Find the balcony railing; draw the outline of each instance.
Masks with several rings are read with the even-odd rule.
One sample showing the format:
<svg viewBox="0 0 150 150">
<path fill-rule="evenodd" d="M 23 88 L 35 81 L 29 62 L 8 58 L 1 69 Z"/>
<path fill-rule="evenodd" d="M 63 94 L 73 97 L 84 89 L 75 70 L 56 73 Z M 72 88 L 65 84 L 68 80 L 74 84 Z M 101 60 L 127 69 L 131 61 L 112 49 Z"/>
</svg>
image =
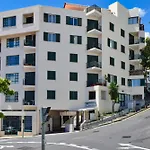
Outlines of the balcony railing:
<svg viewBox="0 0 150 150">
<path fill-rule="evenodd" d="M 31 106 L 35 105 L 35 100 L 24 100 L 23 103 L 23 105 L 33 105 Z"/>
<path fill-rule="evenodd" d="M 144 31 L 144 24 L 140 24 L 139 27 L 140 30 L 143 31 Z"/>
<path fill-rule="evenodd" d="M 91 30 L 95 29 L 99 31 L 102 31 L 102 26 L 100 25 L 96 26 L 92 25 L 94 26 L 87 26 L 87 32 Z"/>
<path fill-rule="evenodd" d="M 28 62 L 24 61 L 23 65 L 24 63 L 24 66 L 35 66 L 35 62 L 34 61 L 32 62 Z"/>
<path fill-rule="evenodd" d="M 35 80 L 34 83 L 32 79 L 29 83 L 29 79 L 23 79 L 23 85 L 30 86 L 35 86 Z M 32 83 L 31 84 L 31 82 L 32 82 Z"/>
<path fill-rule="evenodd" d="M 29 42 L 29 40 L 25 40 L 24 42 L 24 46 L 28 46 L 35 47 L 36 45 L 34 40 L 30 40 Z"/>
<path fill-rule="evenodd" d="M 143 75 L 143 73 L 144 75 L 143 70 L 139 69 L 140 70 L 130 70 L 129 73 L 130 76 L 137 75 Z"/>
<path fill-rule="evenodd" d="M 139 54 L 135 54 L 137 55 L 130 55 L 129 58 L 131 60 L 141 59 L 141 55 Z"/>
<path fill-rule="evenodd" d="M 100 68 L 102 68 L 102 63 L 101 62 L 93 61 L 92 62 L 88 62 L 87 64 L 87 68 L 95 67 Z"/>
<path fill-rule="evenodd" d="M 102 50 L 102 44 L 98 43 L 89 43 L 91 44 L 87 44 L 87 50 L 88 50 L 92 48 L 96 48 Z"/>
<path fill-rule="evenodd" d="M 94 82 L 92 81 L 87 81 L 87 87 L 99 85 L 102 86 L 107 86 L 107 81 L 103 79 L 97 79 L 99 80 Z"/>
<path fill-rule="evenodd" d="M 134 40 L 129 40 L 129 45 L 135 44 L 139 44 L 140 42 L 140 40 L 138 39 L 136 40 L 132 41 Z"/>
<path fill-rule="evenodd" d="M 86 13 L 87 13 L 95 9 L 96 10 L 99 12 L 101 12 L 101 8 L 95 5 L 93 5 L 87 8 L 86 9 Z"/>
</svg>

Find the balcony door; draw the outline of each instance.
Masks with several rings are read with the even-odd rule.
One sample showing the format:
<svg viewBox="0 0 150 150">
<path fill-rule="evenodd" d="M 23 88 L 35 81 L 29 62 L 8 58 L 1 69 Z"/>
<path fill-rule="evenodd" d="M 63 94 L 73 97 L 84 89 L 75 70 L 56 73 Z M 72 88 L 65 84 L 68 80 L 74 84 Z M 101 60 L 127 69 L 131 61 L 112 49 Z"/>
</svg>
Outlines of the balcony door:
<svg viewBox="0 0 150 150">
<path fill-rule="evenodd" d="M 98 82 L 98 74 L 87 74 L 87 80 L 89 84 L 94 84 Z"/>
<path fill-rule="evenodd" d="M 98 21 L 94 20 L 92 20 L 88 19 L 87 22 L 88 28 L 89 30 L 94 29 L 98 29 Z"/>
<path fill-rule="evenodd" d="M 89 55 L 87 56 L 87 60 L 88 64 L 90 62 L 96 62 L 94 61 L 98 62 L 98 56 Z"/>
</svg>

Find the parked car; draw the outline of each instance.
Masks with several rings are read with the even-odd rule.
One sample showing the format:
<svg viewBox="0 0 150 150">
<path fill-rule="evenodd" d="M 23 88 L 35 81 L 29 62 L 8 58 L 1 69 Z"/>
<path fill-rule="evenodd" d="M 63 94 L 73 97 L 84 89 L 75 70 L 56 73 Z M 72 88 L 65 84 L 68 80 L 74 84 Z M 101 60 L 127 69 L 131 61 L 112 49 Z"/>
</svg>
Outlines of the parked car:
<svg viewBox="0 0 150 150">
<path fill-rule="evenodd" d="M 5 135 L 10 135 L 17 134 L 18 133 L 17 129 L 14 128 L 14 127 L 8 126 L 10 127 L 6 127 L 5 130 Z"/>
</svg>

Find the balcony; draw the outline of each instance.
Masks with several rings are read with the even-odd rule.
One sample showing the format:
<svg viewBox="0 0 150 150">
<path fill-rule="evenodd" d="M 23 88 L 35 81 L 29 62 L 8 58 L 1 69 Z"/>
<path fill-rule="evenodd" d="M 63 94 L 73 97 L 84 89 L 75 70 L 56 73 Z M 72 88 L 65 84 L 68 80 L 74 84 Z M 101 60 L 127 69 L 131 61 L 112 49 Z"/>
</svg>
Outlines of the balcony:
<svg viewBox="0 0 150 150">
<path fill-rule="evenodd" d="M 144 31 L 144 24 L 140 24 L 139 26 L 139 30 L 142 31 Z"/>
<path fill-rule="evenodd" d="M 28 41 L 30 40 L 25 40 L 24 42 L 24 46 L 33 47 L 37 46 L 35 45 L 35 41 L 32 40 Z"/>
<path fill-rule="evenodd" d="M 92 5 L 92 6 L 86 8 L 86 16 L 89 17 L 95 17 L 99 18 L 101 15 L 101 8 L 96 5 Z"/>
<path fill-rule="evenodd" d="M 98 43 L 89 43 L 91 44 L 87 44 L 88 55 L 89 54 L 100 54 L 102 51 L 102 44 Z"/>
<path fill-rule="evenodd" d="M 23 17 L 23 24 L 25 25 L 30 24 L 30 25 L 34 23 L 34 14 L 32 13 L 28 13 L 30 14 L 24 14 Z"/>
<path fill-rule="evenodd" d="M 24 42 L 24 46 L 25 50 L 31 50 L 29 51 L 34 50 L 35 52 L 36 44 L 36 35 L 32 34 L 34 35 L 27 35 L 25 38 Z"/>
<path fill-rule="evenodd" d="M 35 62 L 30 63 L 32 62 L 28 62 L 24 61 L 23 65 L 24 63 L 24 71 L 27 72 L 31 72 L 29 71 L 35 72 Z"/>
<path fill-rule="evenodd" d="M 88 36 L 99 36 L 102 32 L 102 26 L 100 25 L 96 26 L 92 25 L 94 26 L 87 26 L 87 32 Z"/>
<path fill-rule="evenodd" d="M 87 87 L 95 86 L 99 85 L 100 86 L 107 86 L 107 84 L 106 80 L 102 79 L 97 79 L 99 80 L 95 82 L 91 81 L 87 81 Z"/>
<path fill-rule="evenodd" d="M 87 65 L 87 69 L 90 71 L 101 71 L 102 65 L 102 63 L 101 62 L 93 61 L 92 62 L 88 62 Z"/>
<path fill-rule="evenodd" d="M 140 40 L 138 39 L 136 40 L 129 40 L 129 45 L 139 44 L 140 42 Z"/>
<path fill-rule="evenodd" d="M 140 70 L 130 70 L 129 73 L 130 76 L 139 75 L 143 75 L 143 70 L 139 69 Z"/>
<path fill-rule="evenodd" d="M 137 55 L 131 55 L 129 56 L 129 60 L 133 62 L 138 61 L 141 59 L 141 55 L 139 54 L 135 54 Z"/>
<path fill-rule="evenodd" d="M 35 105 L 35 100 L 24 100 L 23 102 L 24 110 L 36 110 L 37 108 Z"/>
</svg>

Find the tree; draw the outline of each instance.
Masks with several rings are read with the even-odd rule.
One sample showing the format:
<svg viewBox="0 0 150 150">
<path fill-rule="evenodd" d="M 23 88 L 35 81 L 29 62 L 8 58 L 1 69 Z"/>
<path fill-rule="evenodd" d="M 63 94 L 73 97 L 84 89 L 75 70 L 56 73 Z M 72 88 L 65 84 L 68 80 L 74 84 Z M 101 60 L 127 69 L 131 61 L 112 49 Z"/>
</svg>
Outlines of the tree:
<svg viewBox="0 0 150 150">
<path fill-rule="evenodd" d="M 141 64 L 143 68 L 143 72 L 145 81 L 145 92 L 147 92 L 148 85 L 147 82 L 147 74 L 148 74 L 147 70 L 150 69 L 150 38 L 147 38 L 146 41 L 146 45 L 141 51 Z"/>
<path fill-rule="evenodd" d="M 13 95 L 14 93 L 14 91 L 9 88 L 11 82 L 7 79 L 0 78 L 0 93 L 4 94 L 5 95 Z M 0 118 L 4 118 L 4 115 L 1 111 L 0 114 Z"/>
<path fill-rule="evenodd" d="M 111 98 L 112 102 L 112 113 L 114 113 L 114 109 L 115 103 L 119 102 L 118 101 L 119 91 L 119 87 L 115 82 L 111 82 L 109 86 L 109 94 Z"/>
</svg>

